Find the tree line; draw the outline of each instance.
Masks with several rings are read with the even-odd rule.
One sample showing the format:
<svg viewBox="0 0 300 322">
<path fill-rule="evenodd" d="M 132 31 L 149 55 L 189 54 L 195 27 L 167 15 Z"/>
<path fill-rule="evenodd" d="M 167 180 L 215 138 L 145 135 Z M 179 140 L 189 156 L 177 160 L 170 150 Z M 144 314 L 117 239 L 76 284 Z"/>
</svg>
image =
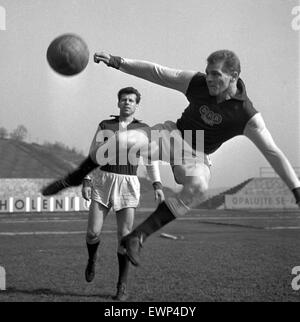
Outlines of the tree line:
<svg viewBox="0 0 300 322">
<path fill-rule="evenodd" d="M 25 141 L 28 136 L 28 132 L 27 128 L 23 125 L 18 125 L 17 127 L 10 132 L 4 127 L 2 126 L 0 126 L 0 139 L 6 139 L 8 138 L 19 141 Z"/>
<path fill-rule="evenodd" d="M 0 125 L 0 139 L 8 139 L 15 140 L 21 142 L 25 142 L 28 137 L 29 133 L 27 129 L 24 125 L 19 125 L 15 128 L 11 132 L 4 127 Z M 64 144 L 65 143 L 55 141 L 55 143 L 45 142 L 41 145 L 45 147 L 50 150 L 61 151 L 66 151 L 74 153 L 79 155 L 83 155 L 83 152 L 79 151 L 75 148 L 71 148 Z"/>
</svg>

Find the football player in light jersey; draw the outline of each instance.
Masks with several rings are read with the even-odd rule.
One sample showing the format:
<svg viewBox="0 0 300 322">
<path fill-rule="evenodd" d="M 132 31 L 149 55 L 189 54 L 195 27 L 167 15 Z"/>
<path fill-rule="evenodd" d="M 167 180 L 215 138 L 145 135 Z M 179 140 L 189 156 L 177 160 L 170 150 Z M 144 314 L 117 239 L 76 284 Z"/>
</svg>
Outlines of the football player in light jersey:
<svg viewBox="0 0 300 322">
<path fill-rule="evenodd" d="M 300 181 L 285 155 L 276 144 L 266 126 L 262 116 L 253 106 L 247 95 L 245 86 L 240 77 L 240 61 L 236 54 L 229 50 L 220 50 L 208 55 L 205 73 L 173 69 L 150 62 L 119 57 L 103 52 L 96 53 L 93 60 L 97 63 L 102 62 L 108 66 L 159 85 L 179 91 L 185 95 L 189 104 L 184 110 L 180 118 L 173 122 L 169 121 L 151 128 L 165 133 L 174 131 L 178 134 L 176 138 L 178 142 L 185 139 L 185 130 L 192 131 L 192 137 L 197 138 L 199 131 L 204 133 L 204 145 L 199 147 L 196 140 L 188 140 L 188 144 L 192 149 L 192 153 L 183 153 L 182 159 L 178 160 L 178 154 L 170 161 L 176 182 L 183 185 L 183 189 L 177 195 L 162 202 L 152 214 L 129 234 L 122 239 L 121 243 L 126 249 L 126 253 L 132 264 L 138 266 L 140 262 L 140 247 L 147 237 L 180 215 L 186 214 L 190 209 L 201 202 L 208 188 L 211 174 L 210 169 L 209 155 L 213 153 L 226 141 L 238 135 L 244 135 L 252 141 L 291 190 L 295 198 L 296 203 L 300 206 Z M 44 191 L 47 194 L 56 193 L 67 186 L 80 184 L 85 173 L 103 161 L 101 148 L 92 153 L 88 159 L 73 173 L 47 187 Z M 128 131 L 125 135 L 114 139 L 120 142 L 125 142 L 130 146 L 138 146 L 143 147 L 153 143 L 150 134 L 138 130 Z M 174 149 L 167 144 L 168 140 L 165 140 L 165 144 L 159 145 L 159 151 Z M 160 153 L 158 158 L 165 154 Z M 182 144 L 184 151 L 186 145 Z"/>
</svg>

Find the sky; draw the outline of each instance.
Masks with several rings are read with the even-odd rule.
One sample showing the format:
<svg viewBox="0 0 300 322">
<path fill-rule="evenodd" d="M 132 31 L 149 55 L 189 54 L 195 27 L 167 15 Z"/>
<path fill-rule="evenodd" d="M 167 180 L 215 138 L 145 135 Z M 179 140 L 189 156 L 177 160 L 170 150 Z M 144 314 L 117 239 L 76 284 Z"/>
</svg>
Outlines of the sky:
<svg viewBox="0 0 300 322">
<path fill-rule="evenodd" d="M 299 61 L 300 47 L 300 0 L 294 0 L 92 0 L 0 0 L 0 69 L 1 73 L 0 82 L 1 95 L 0 124 L 10 131 L 22 123 L 29 131 L 29 141 L 40 143 L 58 141 L 87 153 L 98 123 L 112 114 L 118 114 L 117 103 L 117 93 L 120 88 L 130 85 L 138 88 L 143 98 L 135 116 L 151 125 L 167 120 L 176 121 L 188 104 L 185 96 L 178 92 L 161 87 L 101 65 L 94 64 L 92 58 L 94 52 L 104 50 L 112 54 L 124 57 L 152 61 L 172 68 L 205 71 L 207 56 L 213 51 L 226 48 L 235 51 L 240 58 L 242 70 L 241 77 L 246 84 L 248 95 L 255 108 L 261 112 L 275 141 L 295 167 L 300 167 L 300 93 Z M 259 169 L 268 165 L 253 144 L 245 137 L 238 137 L 226 143 L 211 157 L 213 162 L 211 187 L 229 187 L 249 178 L 259 175 Z M 79 75 L 67 78 L 53 73 L 46 60 L 47 47 L 55 37 L 69 32 L 78 34 L 87 42 L 91 56 L 87 68 Z M 173 182 L 169 168 L 164 167 L 163 177 L 167 185 L 172 186 Z"/>
</svg>

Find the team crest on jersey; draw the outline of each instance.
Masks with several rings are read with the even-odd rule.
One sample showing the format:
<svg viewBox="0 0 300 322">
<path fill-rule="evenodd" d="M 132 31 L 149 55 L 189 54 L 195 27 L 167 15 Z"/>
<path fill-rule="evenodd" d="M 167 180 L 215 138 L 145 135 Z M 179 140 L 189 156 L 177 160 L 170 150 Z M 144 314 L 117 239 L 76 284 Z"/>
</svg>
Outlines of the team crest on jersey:
<svg viewBox="0 0 300 322">
<path fill-rule="evenodd" d="M 207 124 L 211 126 L 219 124 L 222 122 L 222 117 L 221 115 L 210 110 L 208 106 L 204 105 L 202 105 L 199 109 L 199 111 L 201 115 L 202 120 Z"/>
</svg>

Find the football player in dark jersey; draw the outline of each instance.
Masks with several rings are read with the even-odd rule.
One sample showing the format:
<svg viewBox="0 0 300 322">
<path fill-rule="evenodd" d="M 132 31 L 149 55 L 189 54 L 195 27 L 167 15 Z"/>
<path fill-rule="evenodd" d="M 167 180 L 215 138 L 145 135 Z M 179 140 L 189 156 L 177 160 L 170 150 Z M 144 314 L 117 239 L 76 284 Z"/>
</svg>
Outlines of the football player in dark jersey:
<svg viewBox="0 0 300 322">
<path fill-rule="evenodd" d="M 128 297 L 128 287 L 127 283 L 129 270 L 129 261 L 124 249 L 120 244 L 121 238 L 126 235 L 132 230 L 136 209 L 138 207 L 140 198 L 140 185 L 137 173 L 138 165 L 133 165 L 126 161 L 124 165 L 119 163 L 117 157 L 114 164 L 107 164 L 99 167 L 92 172 L 91 176 L 86 176 L 83 181 L 82 194 L 85 199 L 91 202 L 89 209 L 89 213 L 86 240 L 86 244 L 89 256 L 87 265 L 85 271 L 85 277 L 87 282 L 92 282 L 95 276 L 95 269 L 97 257 L 97 253 L 101 238 L 101 232 L 103 224 L 110 210 L 114 210 L 116 214 L 118 243 L 117 256 L 119 267 L 119 273 L 117 285 L 117 293 L 113 298 L 120 301 L 125 301 Z M 111 119 L 101 121 L 93 138 L 90 149 L 93 150 L 103 143 L 103 141 L 118 132 L 148 127 L 149 126 L 134 117 L 135 112 L 139 105 L 141 97 L 140 93 L 133 87 L 121 88 L 118 94 L 118 101 L 119 115 L 111 115 Z M 160 202 L 164 199 L 159 170 L 158 161 L 146 167 L 146 168 L 153 185 L 155 199 Z"/>
<path fill-rule="evenodd" d="M 127 255 L 133 265 L 140 265 L 140 247 L 147 237 L 180 215 L 185 214 L 193 207 L 201 202 L 209 184 L 210 178 L 210 166 L 209 155 L 216 151 L 224 142 L 238 135 L 245 135 L 253 142 L 293 193 L 297 204 L 300 206 L 300 181 L 285 155 L 276 144 L 266 126 L 262 116 L 253 106 L 247 95 L 245 86 L 240 77 L 241 68 L 239 59 L 236 54 L 229 50 L 222 50 L 212 53 L 207 59 L 207 65 L 205 73 L 194 71 L 177 70 L 146 61 L 129 59 L 111 55 L 105 52 L 99 52 L 94 55 L 94 61 L 98 63 L 102 62 L 125 73 L 141 78 L 159 85 L 179 91 L 185 95 L 189 103 L 179 119 L 175 122 L 169 121 L 151 128 L 163 132 L 162 139 L 166 144 L 157 144 L 159 151 L 166 149 L 173 155 L 172 161 L 168 160 L 171 164 L 176 182 L 184 186 L 180 193 L 160 204 L 154 212 L 128 235 L 123 238 L 121 242 L 126 249 Z M 55 193 L 67 186 L 79 184 L 82 180 L 84 173 L 102 162 L 103 155 L 102 146 L 98 151 L 94 151 L 78 170 L 50 186 L 46 192 Z M 141 131 L 133 130 L 115 139 L 120 142 L 125 142 L 129 145 L 142 148 L 153 143 L 151 135 Z M 165 138 L 168 132 L 175 132 L 175 141 L 183 140 L 193 151 L 189 153 L 183 153 L 181 160 L 174 148 Z M 196 137 L 204 131 L 203 144 L 198 145 Z M 185 140 L 185 131 L 192 131 L 192 140 Z M 159 153 L 157 158 L 163 159 L 164 153 Z M 104 148 L 109 149 L 109 144 L 115 144 L 111 142 Z"/>
</svg>

